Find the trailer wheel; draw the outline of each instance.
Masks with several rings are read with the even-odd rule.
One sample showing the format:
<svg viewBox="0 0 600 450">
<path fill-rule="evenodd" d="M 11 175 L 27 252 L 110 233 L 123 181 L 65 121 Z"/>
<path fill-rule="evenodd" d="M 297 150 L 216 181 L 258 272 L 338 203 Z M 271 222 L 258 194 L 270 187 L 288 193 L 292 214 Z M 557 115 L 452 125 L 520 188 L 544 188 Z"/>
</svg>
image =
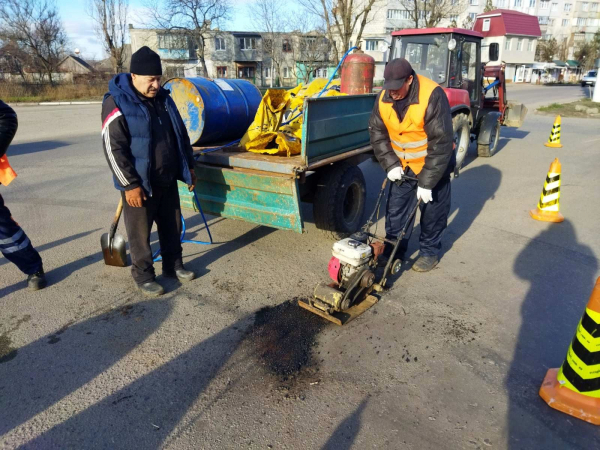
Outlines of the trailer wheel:
<svg viewBox="0 0 600 450">
<path fill-rule="evenodd" d="M 329 237 L 335 239 L 342 239 L 359 230 L 365 207 L 366 191 L 366 182 L 360 169 L 356 166 L 343 162 L 326 169 L 320 174 L 314 198 L 313 207 L 314 219 L 316 227 Z"/>
<path fill-rule="evenodd" d="M 468 118 L 466 114 L 459 113 L 454 116 L 452 120 L 453 124 L 454 140 L 456 156 L 456 167 L 460 169 L 468 152 L 470 141 L 470 127 Z"/>
<path fill-rule="evenodd" d="M 478 143 L 478 156 L 483 157 L 492 157 L 496 151 L 498 145 L 500 133 L 500 123 L 496 121 L 490 133 L 489 142 L 485 144 Z"/>
</svg>

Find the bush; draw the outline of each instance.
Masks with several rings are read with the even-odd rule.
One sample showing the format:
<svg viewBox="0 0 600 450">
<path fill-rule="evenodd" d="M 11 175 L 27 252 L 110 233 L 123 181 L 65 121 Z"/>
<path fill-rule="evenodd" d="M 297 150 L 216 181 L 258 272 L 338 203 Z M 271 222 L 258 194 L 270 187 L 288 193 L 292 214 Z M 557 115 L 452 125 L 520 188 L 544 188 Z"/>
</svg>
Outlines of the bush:
<svg viewBox="0 0 600 450">
<path fill-rule="evenodd" d="M 103 95 L 108 89 L 108 83 L 104 81 L 100 82 L 50 85 L 48 84 L 31 84 L 0 82 L 0 99 L 7 103 L 28 102 L 63 101 L 80 100 L 101 100 Z"/>
</svg>

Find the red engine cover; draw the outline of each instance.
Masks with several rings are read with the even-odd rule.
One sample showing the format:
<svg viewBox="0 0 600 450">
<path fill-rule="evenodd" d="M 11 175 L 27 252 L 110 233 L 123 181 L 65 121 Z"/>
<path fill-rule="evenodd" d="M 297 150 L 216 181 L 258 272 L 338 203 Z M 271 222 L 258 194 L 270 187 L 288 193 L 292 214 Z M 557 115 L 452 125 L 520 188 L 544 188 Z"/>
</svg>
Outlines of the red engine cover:
<svg viewBox="0 0 600 450">
<path fill-rule="evenodd" d="M 331 279 L 337 283 L 339 283 L 340 279 L 340 275 L 341 265 L 340 260 L 334 257 L 332 257 L 329 262 L 328 267 L 328 271 Z"/>
<path fill-rule="evenodd" d="M 373 82 L 375 67 L 375 60 L 370 56 L 365 54 L 361 50 L 347 56 L 344 61 L 341 71 L 341 85 L 340 92 L 352 95 L 371 93 L 373 89 Z"/>
<path fill-rule="evenodd" d="M 443 88 L 447 96 L 451 108 L 456 106 L 463 105 L 470 107 L 470 100 L 469 95 L 467 90 L 451 88 Z"/>
</svg>

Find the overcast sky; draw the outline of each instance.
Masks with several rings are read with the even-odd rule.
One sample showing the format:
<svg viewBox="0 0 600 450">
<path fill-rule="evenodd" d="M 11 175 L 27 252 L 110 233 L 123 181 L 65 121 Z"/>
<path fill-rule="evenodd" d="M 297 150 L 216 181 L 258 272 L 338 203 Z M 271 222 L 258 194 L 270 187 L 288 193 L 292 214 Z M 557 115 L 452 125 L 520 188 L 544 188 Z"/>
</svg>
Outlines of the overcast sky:
<svg viewBox="0 0 600 450">
<path fill-rule="evenodd" d="M 104 54 L 101 43 L 95 33 L 93 23 L 86 11 L 86 6 L 89 0 L 57 0 L 57 4 L 68 35 L 72 44 L 69 49 L 73 53 L 76 48 L 80 49 L 82 58 L 90 59 L 100 59 L 104 58 Z M 253 0 L 232 0 L 232 20 L 227 23 L 225 28 L 238 31 L 248 31 L 253 29 L 252 22 L 249 16 L 248 4 Z M 143 15 L 144 7 L 144 0 L 130 0 L 129 15 L 129 22 L 135 26 L 144 27 Z"/>
</svg>

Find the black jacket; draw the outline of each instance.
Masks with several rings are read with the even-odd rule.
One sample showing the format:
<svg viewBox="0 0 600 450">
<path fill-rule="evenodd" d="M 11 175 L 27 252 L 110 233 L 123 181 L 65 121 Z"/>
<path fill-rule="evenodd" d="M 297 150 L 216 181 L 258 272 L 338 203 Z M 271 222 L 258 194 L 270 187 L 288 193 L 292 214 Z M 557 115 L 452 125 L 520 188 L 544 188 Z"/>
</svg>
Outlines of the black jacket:
<svg viewBox="0 0 600 450">
<path fill-rule="evenodd" d="M 12 108 L 0 100 L 0 158 L 4 156 L 17 131 L 18 125 L 17 115 Z"/>
<path fill-rule="evenodd" d="M 428 141 L 427 155 L 425 159 L 425 164 L 418 176 L 420 188 L 433 189 L 444 176 L 448 176 L 454 170 L 455 160 L 455 154 L 453 150 L 453 130 L 450 106 L 446 95 L 440 86 L 433 90 L 425 113 L 424 128 Z M 376 157 L 382 167 L 387 173 L 393 168 L 401 165 L 399 158 L 394 152 L 392 148 L 388 131 L 381 117 L 379 110 L 379 100 L 384 91 L 377 98 L 369 123 L 370 140 Z M 409 106 L 413 104 L 418 104 L 419 94 L 419 85 L 418 78 L 414 75 L 414 80 L 408 95 L 408 101 L 398 120 L 402 121 Z M 394 102 L 386 91 L 383 101 L 387 103 Z"/>
</svg>

